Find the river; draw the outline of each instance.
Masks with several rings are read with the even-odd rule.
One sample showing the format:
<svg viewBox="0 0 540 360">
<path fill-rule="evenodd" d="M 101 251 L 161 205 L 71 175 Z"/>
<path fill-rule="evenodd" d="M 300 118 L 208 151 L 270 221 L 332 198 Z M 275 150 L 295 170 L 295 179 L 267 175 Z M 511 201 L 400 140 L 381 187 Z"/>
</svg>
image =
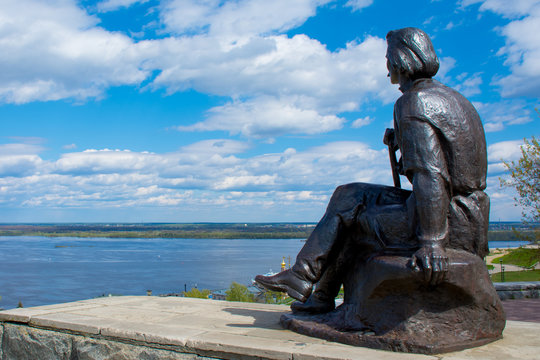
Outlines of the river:
<svg viewBox="0 0 540 360">
<path fill-rule="evenodd" d="M 255 275 L 279 270 L 282 258 L 290 256 L 292 262 L 304 243 L 298 239 L 120 239 L 98 238 L 59 238 L 20 236 L 16 237 L 0 237 L 0 308 L 8 309 L 16 307 L 20 301 L 26 307 L 58 303 L 92 298 L 103 295 L 146 295 L 146 290 L 152 290 L 153 294 L 178 293 L 193 287 L 212 290 L 228 288 L 233 281 L 249 285 Z M 497 242 L 493 247 L 520 246 L 515 242 Z"/>
</svg>

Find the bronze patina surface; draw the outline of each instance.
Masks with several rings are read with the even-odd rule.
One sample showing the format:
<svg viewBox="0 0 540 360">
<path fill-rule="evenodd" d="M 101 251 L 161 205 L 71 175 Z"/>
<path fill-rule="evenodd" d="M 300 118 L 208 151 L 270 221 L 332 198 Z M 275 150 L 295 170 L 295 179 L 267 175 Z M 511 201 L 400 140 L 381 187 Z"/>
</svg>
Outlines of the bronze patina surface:
<svg viewBox="0 0 540 360">
<path fill-rule="evenodd" d="M 415 27 L 388 32 L 387 65 L 391 82 L 398 85 L 402 95 L 394 106 L 394 128 L 386 131 L 383 141 L 389 148 L 395 186 L 355 183 L 339 186 L 335 191 L 322 218 L 299 253 L 293 267 L 273 276 L 256 276 L 256 282 L 269 289 L 286 292 L 300 301 L 293 304 L 293 314 L 283 316 L 281 321 L 284 326 L 301 333 L 350 344 L 405 352 L 440 353 L 480 345 L 500 338 L 505 325 L 505 313 L 491 282 L 482 259 L 487 253 L 487 230 L 489 218 L 489 198 L 486 193 L 487 155 L 485 137 L 481 119 L 473 106 L 463 95 L 431 78 L 438 72 L 439 62 L 431 41 L 426 33 Z M 343 284 L 345 294 L 343 304 L 335 308 L 334 298 Z M 412 190 L 400 189 L 400 176 L 404 176 L 412 185 Z"/>
</svg>

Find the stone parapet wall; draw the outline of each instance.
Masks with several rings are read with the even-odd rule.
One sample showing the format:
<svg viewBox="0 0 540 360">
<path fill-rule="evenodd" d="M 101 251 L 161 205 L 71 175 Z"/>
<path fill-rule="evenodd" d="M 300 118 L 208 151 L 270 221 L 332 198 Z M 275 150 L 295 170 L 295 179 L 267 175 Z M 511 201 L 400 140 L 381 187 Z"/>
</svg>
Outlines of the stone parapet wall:
<svg viewBox="0 0 540 360">
<path fill-rule="evenodd" d="M 185 353 L 178 349 L 167 350 L 134 343 L 130 343 L 109 339 L 101 339 L 93 337 L 31 327 L 21 324 L 14 324 L 4 323 L 0 328 L 0 359 L 33 360 L 37 359 L 42 360 L 107 360 L 134 359 L 157 360 L 207 360 L 216 358 L 203 357 L 192 353 Z"/>
<path fill-rule="evenodd" d="M 503 300 L 515 299 L 532 298 L 540 298 L 540 282 L 506 282 L 504 283 L 494 283 L 495 288 L 500 299 Z"/>
<path fill-rule="evenodd" d="M 220 359 L 325 360 L 365 359 L 376 360 L 477 360 L 484 359 L 529 360 L 538 359 L 540 348 L 537 335 L 540 331 L 540 324 L 509 321 L 503 334 L 503 339 L 482 347 L 440 355 L 427 355 L 396 353 L 346 345 L 302 335 L 283 329 L 279 323 L 280 317 L 291 310 L 286 306 L 183 298 L 137 297 L 126 296 L 86 300 L 70 303 L 0 311 L 0 360 L 95 360 Z"/>
</svg>

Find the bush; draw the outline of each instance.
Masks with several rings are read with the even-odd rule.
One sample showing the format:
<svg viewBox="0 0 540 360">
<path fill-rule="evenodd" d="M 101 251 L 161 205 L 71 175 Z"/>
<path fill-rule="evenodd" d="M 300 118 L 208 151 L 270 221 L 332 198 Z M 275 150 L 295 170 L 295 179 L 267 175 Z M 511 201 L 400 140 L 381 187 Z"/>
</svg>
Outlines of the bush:
<svg viewBox="0 0 540 360">
<path fill-rule="evenodd" d="M 208 298 L 211 293 L 211 291 L 207 289 L 200 290 L 196 288 L 192 288 L 192 289 L 186 292 L 183 292 L 183 296 L 185 297 L 196 298 Z"/>
<path fill-rule="evenodd" d="M 252 302 L 255 302 L 254 295 L 249 292 L 247 286 L 233 282 L 229 288 L 226 292 L 226 300 L 229 301 Z"/>
</svg>

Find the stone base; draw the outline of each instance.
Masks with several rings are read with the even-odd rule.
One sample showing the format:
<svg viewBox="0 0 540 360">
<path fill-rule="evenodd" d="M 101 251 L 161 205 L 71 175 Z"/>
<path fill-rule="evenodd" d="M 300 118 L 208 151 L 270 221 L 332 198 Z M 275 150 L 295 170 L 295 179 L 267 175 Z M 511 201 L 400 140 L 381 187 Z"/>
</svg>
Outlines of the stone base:
<svg viewBox="0 0 540 360">
<path fill-rule="evenodd" d="M 463 251 L 447 250 L 450 262 L 448 274 L 444 282 L 435 287 L 428 287 L 422 279 L 423 273 L 413 272 L 408 266 L 409 256 L 378 256 L 352 270 L 349 277 L 345 282 L 345 296 L 344 303 L 331 313 L 318 315 L 294 314 L 282 316 L 281 322 L 284 327 L 303 334 L 353 345 L 396 351 L 429 354 L 443 353 L 478 346 L 500 339 L 505 325 L 505 315 L 499 298 L 490 280 L 484 263 L 480 258 Z"/>
<path fill-rule="evenodd" d="M 487 345 L 463 351 L 435 356 L 389 352 L 331 342 L 285 330 L 279 324 L 280 317 L 289 311 L 288 306 L 283 306 L 171 297 L 167 298 L 149 296 L 127 297 L 101 298 L 70 303 L 30 308 L 14 309 L 0 312 L 0 359 L 34 360 L 65 359 L 75 360 L 204 359 L 260 359 L 333 360 L 356 359 L 385 360 L 483 360 L 487 359 L 526 360 L 538 359 L 540 323 L 508 322 L 503 339 Z"/>
</svg>

